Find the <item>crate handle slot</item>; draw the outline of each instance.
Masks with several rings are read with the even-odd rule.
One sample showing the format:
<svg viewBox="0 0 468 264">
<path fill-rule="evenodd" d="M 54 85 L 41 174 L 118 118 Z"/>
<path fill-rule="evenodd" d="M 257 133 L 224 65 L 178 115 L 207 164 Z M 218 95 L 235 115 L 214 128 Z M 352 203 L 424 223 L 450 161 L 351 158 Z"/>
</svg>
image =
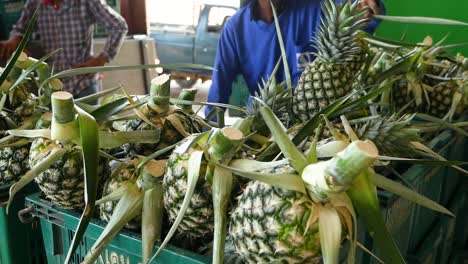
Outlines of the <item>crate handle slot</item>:
<svg viewBox="0 0 468 264">
<path fill-rule="evenodd" d="M 18 212 L 18 217 L 21 223 L 26 224 L 32 223 L 34 221 L 34 217 L 35 209 L 33 206 L 29 206 L 23 209 Z"/>
</svg>

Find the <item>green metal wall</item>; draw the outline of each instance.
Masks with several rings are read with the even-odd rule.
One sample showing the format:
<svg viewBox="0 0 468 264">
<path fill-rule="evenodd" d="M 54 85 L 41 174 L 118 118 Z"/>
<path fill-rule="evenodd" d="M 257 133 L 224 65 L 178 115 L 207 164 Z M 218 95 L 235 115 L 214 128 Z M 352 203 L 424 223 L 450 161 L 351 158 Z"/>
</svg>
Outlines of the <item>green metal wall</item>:
<svg viewBox="0 0 468 264">
<path fill-rule="evenodd" d="M 384 0 L 387 12 L 387 15 L 398 16 L 425 16 L 438 17 L 463 21 L 468 23 L 468 0 Z M 446 35 L 449 34 L 445 43 L 455 43 L 468 42 L 468 26 L 449 26 L 422 24 L 407 24 L 392 22 L 382 22 L 377 31 L 377 36 L 389 38 L 397 40 L 401 38 L 405 31 L 407 34 L 406 40 L 412 42 L 419 42 L 423 40 L 425 36 L 430 35 L 436 42 L 441 39 Z M 464 46 L 453 50 L 452 53 L 460 52 L 468 57 L 468 46 Z"/>
</svg>

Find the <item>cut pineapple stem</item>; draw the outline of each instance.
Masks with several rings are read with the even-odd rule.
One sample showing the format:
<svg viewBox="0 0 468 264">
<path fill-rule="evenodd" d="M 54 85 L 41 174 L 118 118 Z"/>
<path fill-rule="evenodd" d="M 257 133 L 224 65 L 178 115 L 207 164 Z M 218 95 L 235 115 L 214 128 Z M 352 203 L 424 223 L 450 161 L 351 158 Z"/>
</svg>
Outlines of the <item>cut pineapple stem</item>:
<svg viewBox="0 0 468 264">
<path fill-rule="evenodd" d="M 210 142 L 210 146 L 208 149 L 208 153 L 211 159 L 219 163 L 223 164 L 231 160 L 236 153 L 241 144 L 242 144 L 243 134 L 239 129 L 232 127 L 226 127 L 217 132 L 215 134 Z"/>
<path fill-rule="evenodd" d="M 28 69 L 29 68 L 33 65 L 38 62 L 38 60 L 30 57 L 25 53 L 23 52 L 22 51 L 15 64 L 15 65 L 24 70 Z M 37 73 L 39 78 L 39 83 L 41 83 L 49 77 L 49 67 L 47 63 L 43 62 L 41 62 L 39 66 L 36 70 Z"/>
<path fill-rule="evenodd" d="M 138 187 L 144 190 L 148 190 L 155 187 L 156 185 L 161 183 L 163 178 L 161 177 L 164 175 L 164 171 L 166 163 L 167 163 L 166 160 L 149 160 L 142 169 L 138 179 L 137 182 Z"/>
<path fill-rule="evenodd" d="M 52 113 L 50 112 L 45 112 L 37 122 L 36 124 L 36 128 L 41 129 L 45 129 L 50 127 L 52 122 Z"/>
<path fill-rule="evenodd" d="M 52 116 L 53 114 L 51 129 L 51 137 L 53 140 L 64 141 L 74 141 L 79 139 L 79 125 L 77 117 L 74 110 L 74 106 L 73 97 L 70 93 L 66 92 L 56 92 L 51 95 L 52 111 Z"/>
<path fill-rule="evenodd" d="M 193 88 L 189 89 L 183 89 L 180 93 L 178 97 L 178 99 L 182 100 L 191 101 L 195 101 L 195 98 L 197 93 L 197 89 L 196 88 Z M 192 105 L 178 105 L 184 112 L 189 113 L 193 113 Z"/>
<path fill-rule="evenodd" d="M 170 99 L 170 75 L 164 74 L 157 77 L 152 80 L 151 85 L 150 94 L 151 98 L 148 105 L 154 110 L 159 113 L 165 113 L 169 111 Z"/>
<path fill-rule="evenodd" d="M 343 151 L 342 151 L 337 154 L 330 160 L 308 165 L 304 170 L 301 176 L 307 187 L 310 197 L 316 202 L 329 202 L 331 197 L 334 193 L 343 192 L 349 188 L 359 174 L 366 170 L 374 163 L 378 156 L 378 152 L 373 142 L 369 141 L 356 141 L 348 145 Z"/>
<path fill-rule="evenodd" d="M 49 81 L 50 89 L 51 87 L 52 91 L 61 91 L 63 88 L 63 84 L 59 79 L 55 78 L 54 78 Z"/>
<path fill-rule="evenodd" d="M 53 118 L 56 122 L 60 124 L 64 124 L 72 121 L 76 119 L 76 115 L 74 111 L 74 107 L 73 98 L 72 94 L 65 92 L 54 92 L 51 97 L 52 106 Z"/>
<path fill-rule="evenodd" d="M 378 156 L 378 150 L 373 141 L 367 140 L 365 141 L 355 141 L 349 145 L 346 149 L 340 152 L 328 162 L 328 165 L 325 170 L 326 174 L 331 177 L 332 183 L 338 185 L 347 186 L 351 184 L 356 176 L 364 170 L 366 170 L 374 163 Z"/>
</svg>

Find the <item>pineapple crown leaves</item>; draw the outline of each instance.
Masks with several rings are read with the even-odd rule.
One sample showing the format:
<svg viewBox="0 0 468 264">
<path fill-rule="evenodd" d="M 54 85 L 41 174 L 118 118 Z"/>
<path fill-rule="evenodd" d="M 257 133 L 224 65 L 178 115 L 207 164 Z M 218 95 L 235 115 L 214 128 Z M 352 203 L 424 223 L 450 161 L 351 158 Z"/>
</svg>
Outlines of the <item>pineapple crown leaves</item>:
<svg viewBox="0 0 468 264">
<path fill-rule="evenodd" d="M 397 115 L 385 116 L 379 116 L 369 120 L 362 124 L 358 124 L 354 127 L 359 138 L 372 140 L 376 144 L 378 148 L 384 155 L 393 156 L 416 156 L 418 152 L 416 148 L 410 142 L 422 142 L 423 140 L 419 134 L 419 130 L 411 126 L 411 122 L 414 117 L 414 114 L 410 114 L 399 117 Z"/>
<path fill-rule="evenodd" d="M 349 1 L 341 5 L 336 4 L 333 0 L 325 0 L 322 5 L 323 14 L 317 35 L 313 37 L 314 45 L 317 50 L 317 57 L 324 61 L 334 63 L 341 63 L 349 60 L 353 60 L 359 53 L 362 49 L 356 39 L 360 31 L 367 23 L 369 19 L 365 18 L 366 9 L 360 9 L 358 0 L 352 3 Z"/>
</svg>

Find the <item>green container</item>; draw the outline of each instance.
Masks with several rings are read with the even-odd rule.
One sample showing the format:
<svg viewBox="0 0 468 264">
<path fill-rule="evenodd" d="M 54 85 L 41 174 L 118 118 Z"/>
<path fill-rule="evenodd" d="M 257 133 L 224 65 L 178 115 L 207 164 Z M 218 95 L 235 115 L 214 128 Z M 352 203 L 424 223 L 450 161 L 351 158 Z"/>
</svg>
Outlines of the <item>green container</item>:
<svg viewBox="0 0 468 264">
<path fill-rule="evenodd" d="M 396 40 L 400 40 L 404 35 L 406 41 L 414 43 L 422 42 L 425 36 L 430 35 L 433 39 L 435 43 L 448 36 L 444 44 L 459 43 L 463 43 L 467 41 L 468 28 L 463 26 L 434 25 L 430 24 L 415 24 L 392 22 L 383 21 L 376 31 L 377 36 Z M 462 0 L 447 0 L 443 1 L 437 0 L 385 0 L 386 14 L 390 16 L 416 16 L 437 17 L 458 20 L 468 22 L 467 9 L 468 11 L 468 1 Z M 465 55 L 468 55 L 468 46 L 463 46 L 449 50 L 454 54 L 460 52 Z"/>
<path fill-rule="evenodd" d="M 446 226 L 447 222 L 439 221 L 432 230 L 420 246 L 412 253 L 408 254 L 407 261 L 408 264 L 442 264 L 438 260 L 442 252 L 443 248 L 443 238 L 446 231 Z"/>
<path fill-rule="evenodd" d="M 439 256 L 438 263 L 449 263 L 450 255 L 454 247 L 454 242 L 456 234 L 457 222 L 459 225 L 466 225 L 466 222 L 460 222 L 464 219 L 459 219 L 462 215 L 466 215 L 468 213 L 466 211 L 462 210 L 468 198 L 466 194 L 467 189 L 460 186 L 456 193 L 452 198 L 450 202 L 450 206 L 447 208 L 457 217 L 440 216 L 440 221 L 444 221 L 446 228 L 442 238 L 442 248 L 441 252 Z"/>
<path fill-rule="evenodd" d="M 45 263 L 45 258 L 44 247 L 42 241 L 41 231 L 39 225 L 39 221 L 33 221 L 27 224 L 21 223 L 18 216 L 18 212 L 24 208 L 24 201 L 27 194 L 31 193 L 34 187 L 30 186 L 23 191 L 17 194 L 11 205 L 9 214 L 6 213 L 6 205 L 0 206 L 0 264 L 18 264 L 22 263 L 35 264 Z M 9 192 L 9 186 L 4 186 L 0 188 L 0 204 L 8 200 Z"/>
<path fill-rule="evenodd" d="M 25 0 L 0 0 L 0 40 L 4 40 L 9 38 L 9 32 L 11 31 L 12 27 L 17 21 L 21 15 Z"/>
<path fill-rule="evenodd" d="M 29 195 L 26 199 L 26 206 L 33 209 L 32 214 L 40 219 L 40 223 L 42 231 L 47 258 L 47 262 L 52 264 L 59 263 L 64 263 L 65 258 L 74 234 L 74 231 L 78 224 L 80 215 L 77 211 L 58 209 L 49 202 L 40 198 L 40 193 Z M 117 263 L 134 264 L 141 263 L 141 251 L 142 244 L 140 236 L 135 233 L 123 230 L 114 238 L 98 259 L 97 263 Z M 210 257 L 201 256 L 194 253 L 171 246 L 167 246 L 157 258 L 158 263 L 184 264 L 207 263 L 211 262 Z M 104 223 L 92 220 L 88 227 L 86 233 L 73 258 L 72 263 L 80 263 L 83 258 L 92 246 L 104 229 Z"/>
<path fill-rule="evenodd" d="M 430 225 L 426 224 L 414 227 L 414 219 L 422 216 L 421 211 L 417 211 L 415 204 L 392 193 L 379 190 L 378 195 L 382 212 L 386 225 L 390 232 L 404 258 L 406 258 L 406 254 L 412 246 L 410 242 L 415 234 L 419 235 L 423 228 L 429 231 Z M 406 170 L 401 176 L 406 182 L 410 183 L 415 190 L 428 196 L 433 192 L 438 200 L 441 190 L 441 182 L 443 179 L 443 168 L 421 165 L 413 165 Z M 358 227 L 358 240 L 368 249 L 379 257 L 379 252 L 377 248 L 359 220 Z M 431 141 L 430 146 L 441 152 L 445 152 L 450 142 L 451 133 L 447 131 L 439 135 Z M 378 261 L 362 250 L 358 250 L 356 258 L 356 263 L 378 263 Z M 438 214 L 430 215 L 435 218 Z"/>
</svg>

